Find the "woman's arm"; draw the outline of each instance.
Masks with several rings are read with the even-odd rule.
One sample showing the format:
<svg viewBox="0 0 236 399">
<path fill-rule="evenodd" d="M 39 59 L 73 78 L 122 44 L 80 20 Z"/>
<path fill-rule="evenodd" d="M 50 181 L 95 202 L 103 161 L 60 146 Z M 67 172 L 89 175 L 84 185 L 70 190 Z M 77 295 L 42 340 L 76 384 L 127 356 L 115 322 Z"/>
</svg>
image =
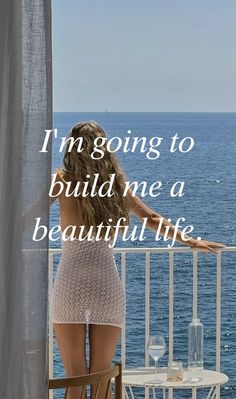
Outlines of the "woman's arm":
<svg viewBox="0 0 236 399">
<path fill-rule="evenodd" d="M 199 249 L 199 250 L 216 252 L 221 248 L 225 246 L 223 244 L 202 240 L 197 240 L 188 236 L 179 230 L 175 231 L 175 226 L 162 216 L 150 208 L 136 195 L 132 196 L 132 192 L 133 191 L 129 190 L 130 200 L 130 212 L 134 214 L 140 219 L 147 218 L 147 227 L 155 231 L 159 228 L 161 222 L 160 234 L 163 236 L 166 230 L 165 227 L 168 226 L 169 230 L 168 237 L 173 238 L 176 234 L 176 239 L 177 241 L 194 249 Z M 183 240 L 184 237 L 187 240 Z"/>
</svg>

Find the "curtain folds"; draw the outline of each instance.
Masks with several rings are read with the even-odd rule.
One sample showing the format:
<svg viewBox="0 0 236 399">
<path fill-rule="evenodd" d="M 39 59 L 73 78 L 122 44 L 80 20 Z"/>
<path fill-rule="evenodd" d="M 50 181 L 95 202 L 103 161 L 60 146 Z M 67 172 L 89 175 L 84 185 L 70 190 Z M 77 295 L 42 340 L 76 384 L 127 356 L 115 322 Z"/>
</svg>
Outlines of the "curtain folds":
<svg viewBox="0 0 236 399">
<path fill-rule="evenodd" d="M 40 153 L 45 135 L 44 129 L 52 129 L 52 70 L 51 37 L 51 0 L 1 0 L 0 11 L 0 188 L 0 397 L 6 399 L 47 399 L 48 359 L 47 337 L 48 327 L 48 244 L 47 236 L 39 241 L 32 240 L 36 217 L 40 217 L 40 223 L 49 228 L 49 206 L 48 193 L 51 175 L 51 141 L 48 145 L 48 152 Z"/>
</svg>

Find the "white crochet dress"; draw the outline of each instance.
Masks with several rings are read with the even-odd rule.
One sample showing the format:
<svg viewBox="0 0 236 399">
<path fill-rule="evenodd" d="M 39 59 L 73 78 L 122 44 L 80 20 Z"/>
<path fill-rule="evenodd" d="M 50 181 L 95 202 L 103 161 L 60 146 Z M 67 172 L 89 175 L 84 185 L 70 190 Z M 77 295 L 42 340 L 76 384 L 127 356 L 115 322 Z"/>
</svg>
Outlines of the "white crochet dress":
<svg viewBox="0 0 236 399">
<path fill-rule="evenodd" d="M 52 311 L 52 319 L 53 323 L 78 323 L 110 325 L 122 327 L 124 323 L 126 310 L 126 302 L 124 290 L 123 290 L 114 257 L 112 248 L 109 248 L 108 242 L 104 240 L 98 241 L 82 241 L 75 239 L 74 241 L 70 240 L 62 240 L 62 253 L 55 278 L 51 301 Z"/>
</svg>

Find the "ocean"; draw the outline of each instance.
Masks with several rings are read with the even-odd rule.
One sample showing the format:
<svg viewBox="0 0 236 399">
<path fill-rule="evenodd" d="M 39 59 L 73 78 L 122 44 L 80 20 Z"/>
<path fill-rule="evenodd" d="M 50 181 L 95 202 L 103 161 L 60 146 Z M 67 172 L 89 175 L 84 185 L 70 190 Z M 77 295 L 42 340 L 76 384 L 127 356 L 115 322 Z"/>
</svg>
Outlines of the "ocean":
<svg viewBox="0 0 236 399">
<path fill-rule="evenodd" d="M 221 242 L 228 246 L 236 246 L 236 220 L 235 216 L 236 194 L 236 113 L 115 113 L 111 112 L 97 113 L 54 113 L 54 128 L 58 128 L 58 138 L 53 138 L 53 157 L 52 172 L 62 164 L 62 153 L 59 153 L 60 137 L 66 136 L 72 126 L 80 121 L 94 120 L 104 128 L 109 139 L 117 135 L 123 141 L 128 137 L 146 137 L 148 146 L 152 137 L 161 137 L 162 141 L 158 149 L 160 153 L 157 159 L 148 159 L 147 152 L 136 151 L 130 152 L 117 151 L 116 155 L 122 167 L 128 181 L 146 181 L 148 187 L 156 181 L 162 182 L 162 188 L 157 198 L 149 195 L 141 197 L 141 189 L 137 193 L 146 205 L 175 223 L 178 218 L 185 217 L 183 227 L 189 225 L 194 227 L 193 236 L 208 240 Z M 127 301 L 126 338 L 126 368 L 144 366 L 145 315 L 145 271 L 143 254 L 128 254 L 127 259 L 126 295 Z M 236 397 L 236 264 L 236 253 L 223 253 L 222 258 L 222 339 L 221 370 L 229 376 L 229 383 L 221 388 L 221 397 L 230 399 Z M 187 367 L 187 333 L 188 325 L 191 320 L 192 282 L 192 257 L 188 254 L 175 254 L 175 268 L 174 286 L 175 293 L 174 314 L 174 358 L 183 362 Z M 204 325 L 204 368 L 215 369 L 215 316 L 216 258 L 214 254 L 199 254 L 199 294 L 198 313 Z M 168 256 L 164 254 L 155 254 L 151 256 L 150 334 L 163 334 L 168 346 Z M 116 247 L 146 247 L 167 246 L 167 242 L 155 240 L 155 232 L 146 229 L 144 241 L 118 241 Z M 54 376 L 64 376 L 64 371 L 55 339 L 54 346 Z M 183 196 L 170 196 L 171 188 L 176 181 L 184 182 Z M 51 226 L 59 224 L 58 201 L 51 206 Z M 183 399 L 191 396 L 189 391 L 176 391 L 174 397 Z M 168 361 L 168 352 L 159 361 L 159 366 L 166 366 Z M 179 144 L 186 137 L 191 137 L 194 141 L 194 147 L 187 153 L 190 138 Z M 143 389 L 135 388 L 135 397 L 140 398 L 144 397 Z M 176 151 L 170 153 L 170 146 L 176 133 Z M 59 256 L 54 257 L 54 277 L 58 266 Z M 132 215 L 131 224 L 141 226 L 141 222 Z M 116 255 L 117 268 L 120 273 L 120 256 Z M 120 359 L 120 342 L 114 360 Z M 49 243 L 51 247 L 60 247 L 59 241 Z M 63 398 L 63 391 L 56 393 L 55 398 Z M 203 397 L 204 391 L 197 397 Z M 149 365 L 153 365 L 152 358 Z"/>
</svg>

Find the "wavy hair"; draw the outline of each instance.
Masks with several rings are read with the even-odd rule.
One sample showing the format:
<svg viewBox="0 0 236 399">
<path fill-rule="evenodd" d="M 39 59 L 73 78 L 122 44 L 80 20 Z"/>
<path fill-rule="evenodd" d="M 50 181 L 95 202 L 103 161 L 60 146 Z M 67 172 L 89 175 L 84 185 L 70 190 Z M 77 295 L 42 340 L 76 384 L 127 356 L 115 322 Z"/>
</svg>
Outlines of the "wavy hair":
<svg viewBox="0 0 236 399">
<path fill-rule="evenodd" d="M 112 186 L 112 191 L 113 195 L 110 197 L 106 196 L 100 197 L 98 194 L 94 196 L 83 196 L 81 195 L 75 198 L 80 202 L 82 211 L 85 233 L 89 231 L 90 226 L 97 227 L 101 222 L 105 226 L 110 226 L 110 237 L 114 237 L 115 225 L 121 217 L 126 218 L 120 221 L 120 227 L 129 225 L 130 221 L 129 214 L 130 195 L 123 196 L 126 181 L 126 177 L 120 166 L 114 154 L 107 150 L 107 139 L 103 146 L 98 147 L 105 153 L 101 159 L 94 159 L 90 156 L 94 149 L 94 141 L 98 136 L 107 137 L 105 131 L 94 121 L 87 121 L 76 124 L 71 130 L 69 137 L 73 137 L 75 142 L 76 139 L 82 138 L 83 142 L 82 146 L 83 150 L 78 153 L 76 141 L 70 151 L 70 139 L 66 144 L 63 161 L 64 167 L 57 169 L 61 178 L 64 182 L 71 181 L 71 188 L 75 188 L 77 182 L 82 183 L 89 180 L 88 190 L 90 193 L 95 178 L 94 174 L 98 174 L 98 178 L 96 188 L 96 192 L 104 182 L 110 180 L 110 174 L 115 174 L 114 182 Z M 105 234 L 104 229 L 101 229 L 100 236 L 104 238 Z M 91 177 L 88 179 L 87 175 Z"/>
</svg>

